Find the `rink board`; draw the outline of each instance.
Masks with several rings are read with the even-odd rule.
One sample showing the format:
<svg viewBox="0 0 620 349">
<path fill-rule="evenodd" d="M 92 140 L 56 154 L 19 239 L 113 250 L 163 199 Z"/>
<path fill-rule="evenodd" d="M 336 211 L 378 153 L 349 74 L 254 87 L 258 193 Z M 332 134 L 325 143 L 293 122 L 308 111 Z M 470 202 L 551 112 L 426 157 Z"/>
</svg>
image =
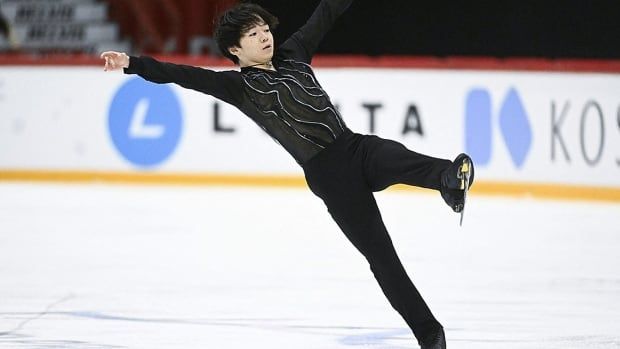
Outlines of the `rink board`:
<svg viewBox="0 0 620 349">
<path fill-rule="evenodd" d="M 361 133 L 372 133 L 401 142 L 412 150 L 443 158 L 451 158 L 463 151 L 471 153 L 476 163 L 477 190 L 483 193 L 540 193 L 544 196 L 560 196 L 570 192 L 572 198 L 598 198 L 607 193 L 608 200 L 620 201 L 620 75 L 612 73 L 506 71 L 344 67 L 340 68 L 317 68 L 316 74 L 350 128 Z M 201 93 L 185 90 L 175 85 L 157 85 L 144 82 L 141 78 L 117 73 L 103 73 L 99 67 L 35 66 L 0 66 L 0 180 L 106 180 L 123 179 L 130 182 L 155 181 L 166 183 L 273 185 L 303 185 L 300 168 L 288 154 L 248 118 L 233 107 Z"/>
</svg>

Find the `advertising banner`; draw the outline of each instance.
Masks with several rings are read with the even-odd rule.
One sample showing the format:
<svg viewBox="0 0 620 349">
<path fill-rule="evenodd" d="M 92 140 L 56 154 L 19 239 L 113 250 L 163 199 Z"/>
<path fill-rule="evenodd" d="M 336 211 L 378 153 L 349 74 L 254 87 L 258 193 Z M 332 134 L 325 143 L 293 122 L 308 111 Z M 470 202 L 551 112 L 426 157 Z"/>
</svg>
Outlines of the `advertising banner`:
<svg viewBox="0 0 620 349">
<path fill-rule="evenodd" d="M 401 142 L 410 149 L 433 156 L 452 159 L 460 152 L 468 152 L 476 162 L 477 177 L 480 182 L 527 183 L 613 188 L 620 189 L 620 74 L 369 68 L 317 68 L 316 75 L 350 128 L 356 132 L 373 134 Z M 210 96 L 171 84 L 164 85 L 149 83 L 137 76 L 103 72 L 100 67 L 47 67 L 2 66 L 0 70 L 0 172 L 21 171 L 82 171 L 115 173 L 252 175 L 302 176 L 300 167 L 286 152 L 248 118 L 235 108 Z"/>
</svg>

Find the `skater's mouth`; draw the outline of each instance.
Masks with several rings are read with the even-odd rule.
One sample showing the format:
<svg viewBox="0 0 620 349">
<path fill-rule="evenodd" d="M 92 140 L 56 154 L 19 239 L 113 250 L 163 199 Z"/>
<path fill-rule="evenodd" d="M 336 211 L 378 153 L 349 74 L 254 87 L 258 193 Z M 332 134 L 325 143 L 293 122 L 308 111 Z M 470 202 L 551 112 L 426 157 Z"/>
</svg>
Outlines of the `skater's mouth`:
<svg viewBox="0 0 620 349">
<path fill-rule="evenodd" d="M 263 50 L 266 50 L 271 48 L 272 46 L 270 43 L 268 46 L 267 44 L 264 48 L 263 46 Z"/>
</svg>

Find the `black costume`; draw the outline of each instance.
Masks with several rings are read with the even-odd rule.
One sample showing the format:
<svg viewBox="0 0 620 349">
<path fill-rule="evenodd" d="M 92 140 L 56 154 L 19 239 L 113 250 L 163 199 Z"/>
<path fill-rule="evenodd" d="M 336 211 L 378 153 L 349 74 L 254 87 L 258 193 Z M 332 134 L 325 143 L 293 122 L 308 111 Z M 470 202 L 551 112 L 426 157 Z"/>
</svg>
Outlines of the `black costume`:
<svg viewBox="0 0 620 349">
<path fill-rule="evenodd" d="M 366 258 L 374 275 L 392 306 L 402 315 L 420 342 L 435 336 L 441 327 L 408 277 L 395 251 L 372 193 L 397 183 L 401 183 L 439 190 L 442 172 L 452 165 L 451 161 L 438 159 L 412 152 L 399 143 L 374 136 L 355 134 L 350 131 L 318 82 L 309 63 L 323 36 L 337 18 L 353 0 L 323 0 L 305 25 L 296 32 L 275 51 L 272 63 L 276 72 L 252 67 L 244 67 L 239 71 L 218 72 L 195 67 L 160 62 L 148 57 L 131 57 L 126 73 L 138 74 L 147 80 L 158 83 L 173 83 L 211 95 L 235 106 L 251 118 L 290 153 L 302 167 L 311 190 L 324 201 L 330 213 L 347 237 Z"/>
</svg>

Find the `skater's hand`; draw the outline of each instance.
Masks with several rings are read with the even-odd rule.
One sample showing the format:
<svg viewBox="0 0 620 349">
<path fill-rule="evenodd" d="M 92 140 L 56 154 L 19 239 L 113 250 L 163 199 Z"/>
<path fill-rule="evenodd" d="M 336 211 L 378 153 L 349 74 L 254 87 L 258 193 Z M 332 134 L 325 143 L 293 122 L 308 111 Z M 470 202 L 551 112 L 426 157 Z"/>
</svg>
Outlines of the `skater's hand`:
<svg viewBox="0 0 620 349">
<path fill-rule="evenodd" d="M 112 51 L 107 51 L 102 53 L 100 57 L 105 60 L 104 71 L 111 71 L 118 70 L 124 68 L 129 68 L 129 56 L 123 52 L 124 53 Z"/>
</svg>

